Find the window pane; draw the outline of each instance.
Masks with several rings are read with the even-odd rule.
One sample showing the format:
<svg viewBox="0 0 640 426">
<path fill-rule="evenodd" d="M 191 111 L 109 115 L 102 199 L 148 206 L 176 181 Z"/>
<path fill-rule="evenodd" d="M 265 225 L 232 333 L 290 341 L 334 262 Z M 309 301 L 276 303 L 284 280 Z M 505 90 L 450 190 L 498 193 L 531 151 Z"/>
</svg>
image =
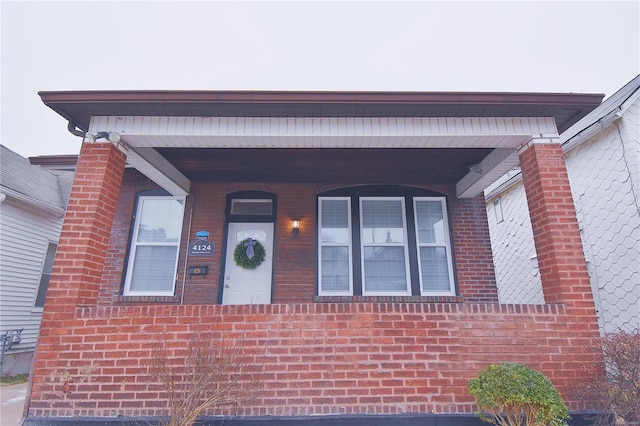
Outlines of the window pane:
<svg viewBox="0 0 640 426">
<path fill-rule="evenodd" d="M 362 200 L 362 239 L 364 244 L 381 243 L 404 243 L 404 233 L 403 229 L 404 225 L 402 204 L 400 200 Z"/>
<path fill-rule="evenodd" d="M 50 279 L 50 275 L 43 273 L 41 277 L 36 298 L 35 305 L 33 306 L 41 308 L 44 307 L 45 298 L 49 283 Z"/>
<path fill-rule="evenodd" d="M 446 247 L 420 247 L 421 268 L 423 288 L 424 292 L 435 291 L 450 291 L 450 285 Z"/>
<path fill-rule="evenodd" d="M 364 284 L 366 292 L 383 292 L 398 291 L 405 292 L 407 288 L 406 268 L 404 254 L 404 247 L 364 247 Z"/>
<path fill-rule="evenodd" d="M 323 292 L 340 291 L 340 292 L 349 291 L 349 252 L 348 247 L 322 247 L 321 258 L 321 267 L 322 275 L 321 280 Z"/>
<path fill-rule="evenodd" d="M 326 243 L 347 243 L 349 238 L 348 232 L 349 230 L 349 223 L 348 200 L 321 200 L 321 222 L 322 226 L 321 233 L 321 242 Z"/>
<path fill-rule="evenodd" d="M 34 307 L 42 308 L 44 305 L 46 294 L 48 288 L 56 251 L 58 246 L 54 243 L 49 243 L 48 246 L 43 267 L 43 269 L 35 301 Z"/>
<path fill-rule="evenodd" d="M 182 223 L 183 209 L 183 201 L 172 199 L 144 199 L 142 208 L 140 214 L 137 242 L 178 242 L 180 237 Z"/>
<path fill-rule="evenodd" d="M 264 199 L 233 199 L 231 207 L 231 214 L 236 215 L 263 215 L 268 216 L 272 214 L 272 200 Z"/>
<path fill-rule="evenodd" d="M 416 216 L 418 231 L 418 241 L 423 244 L 428 243 L 445 244 L 444 223 L 442 208 L 442 204 L 438 201 L 416 201 Z"/>
<path fill-rule="evenodd" d="M 135 255 L 130 287 L 130 291 L 139 292 L 149 291 L 156 292 L 172 292 L 176 270 L 177 246 L 166 247 L 158 246 L 138 246 L 136 250 Z"/>
</svg>

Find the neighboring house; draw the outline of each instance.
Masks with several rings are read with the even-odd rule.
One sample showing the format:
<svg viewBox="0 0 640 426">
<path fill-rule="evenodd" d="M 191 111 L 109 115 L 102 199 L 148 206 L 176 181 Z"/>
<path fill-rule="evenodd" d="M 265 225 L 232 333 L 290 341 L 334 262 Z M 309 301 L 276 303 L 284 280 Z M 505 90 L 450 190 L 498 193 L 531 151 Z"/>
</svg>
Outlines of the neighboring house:
<svg viewBox="0 0 640 426">
<path fill-rule="evenodd" d="M 640 207 L 638 193 L 640 188 L 640 77 L 639 75 L 588 115 L 560 135 L 590 278 L 602 333 L 623 329 L 628 331 L 640 328 Z M 521 173 L 517 170 L 507 175 L 486 192 L 487 207 L 500 303 L 544 303 L 543 290 L 537 264 L 536 252 Z"/>
<path fill-rule="evenodd" d="M 182 358 L 189 338 L 200 331 L 220 333 L 259 358 L 252 377 L 261 385 L 256 395 L 237 410 L 224 406 L 206 414 L 232 425 L 285 424 L 476 424 L 474 403 L 465 387 L 489 362 L 523 362 L 547 374 L 567 400 L 578 425 L 580 412 L 595 406 L 575 392 L 599 367 L 598 324 L 558 135 L 600 105 L 603 95 L 530 93 L 87 91 L 39 93 L 44 103 L 69 121 L 69 130 L 84 138 L 47 296 L 27 406 L 26 425 L 95 422 L 120 425 L 167 415 L 166 393 L 146 374 L 155 341 L 166 340 L 170 354 Z M 545 304 L 499 304 L 483 190 L 519 163 L 523 164 Z"/>
<path fill-rule="evenodd" d="M 73 162 L 56 170 L 45 170 L 0 144 L 0 332 L 3 336 L 1 376 L 21 374 L 29 371 L 38 333 L 47 287 L 73 177 Z"/>
</svg>

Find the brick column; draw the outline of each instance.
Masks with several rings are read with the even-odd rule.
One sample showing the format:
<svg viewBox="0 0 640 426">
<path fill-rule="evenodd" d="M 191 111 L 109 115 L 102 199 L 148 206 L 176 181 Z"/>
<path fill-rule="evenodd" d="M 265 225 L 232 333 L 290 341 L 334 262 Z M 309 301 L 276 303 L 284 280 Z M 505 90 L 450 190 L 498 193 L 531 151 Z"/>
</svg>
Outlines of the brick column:
<svg viewBox="0 0 640 426">
<path fill-rule="evenodd" d="M 561 147 L 559 143 L 550 143 L 538 144 L 534 143 L 520 153 L 523 180 L 529 208 L 538 260 L 539 269 L 546 303 L 564 303 L 569 311 L 574 308 L 583 310 L 583 314 L 592 315 L 595 321 L 595 308 L 584 256 L 582 244 L 567 172 Z"/>
<path fill-rule="evenodd" d="M 110 143 L 83 143 L 80 154 L 59 242 L 46 299 L 43 317 L 42 328 L 47 328 L 49 319 L 55 321 L 73 314 L 76 307 L 96 305 L 106 251 L 125 165 L 126 155 L 116 146 Z"/>
</svg>

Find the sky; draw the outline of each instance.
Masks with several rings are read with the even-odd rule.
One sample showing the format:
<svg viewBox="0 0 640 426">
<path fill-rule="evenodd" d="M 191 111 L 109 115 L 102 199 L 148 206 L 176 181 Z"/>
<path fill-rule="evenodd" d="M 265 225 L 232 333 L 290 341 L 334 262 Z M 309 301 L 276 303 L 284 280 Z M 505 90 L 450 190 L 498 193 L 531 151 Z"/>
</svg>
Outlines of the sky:
<svg viewBox="0 0 640 426">
<path fill-rule="evenodd" d="M 601 93 L 609 96 L 640 73 L 640 1 L 406 1 L 301 1 L 192 1 L 0 1 L 1 45 L 1 144 L 24 156 L 79 154 L 81 139 L 68 133 L 66 121 L 42 103 L 37 91 L 99 90 L 232 90 L 554 92 Z"/>
</svg>

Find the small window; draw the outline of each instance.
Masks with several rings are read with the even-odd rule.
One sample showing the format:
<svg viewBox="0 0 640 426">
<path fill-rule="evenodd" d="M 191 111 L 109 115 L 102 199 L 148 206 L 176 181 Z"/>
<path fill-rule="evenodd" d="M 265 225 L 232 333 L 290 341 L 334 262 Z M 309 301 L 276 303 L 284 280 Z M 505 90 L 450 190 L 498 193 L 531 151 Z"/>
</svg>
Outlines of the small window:
<svg viewBox="0 0 640 426">
<path fill-rule="evenodd" d="M 503 221 L 503 214 L 501 206 L 501 202 L 500 197 L 493 202 L 494 212 L 496 219 L 496 223 L 499 223 Z"/>
<path fill-rule="evenodd" d="M 135 220 L 124 291 L 124 295 L 173 295 L 176 276 L 184 210 L 184 197 L 160 196 L 140 196 Z"/>
<path fill-rule="evenodd" d="M 49 243 L 46 253 L 42 272 L 34 306 L 36 308 L 43 308 L 45 300 L 46 294 L 48 288 L 57 246 L 55 243 Z"/>
<path fill-rule="evenodd" d="M 231 215 L 268 216 L 272 215 L 273 210 L 272 208 L 273 202 L 269 199 L 233 199 L 231 205 Z"/>
</svg>

